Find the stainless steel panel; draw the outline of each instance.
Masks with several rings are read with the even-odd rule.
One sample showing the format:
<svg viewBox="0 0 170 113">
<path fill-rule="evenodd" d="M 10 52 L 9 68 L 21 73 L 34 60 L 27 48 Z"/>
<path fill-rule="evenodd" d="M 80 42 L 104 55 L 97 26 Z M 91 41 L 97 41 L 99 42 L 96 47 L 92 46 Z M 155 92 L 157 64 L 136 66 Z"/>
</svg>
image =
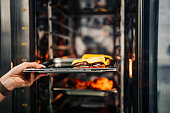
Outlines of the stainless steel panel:
<svg viewBox="0 0 170 113">
<path fill-rule="evenodd" d="M 11 30 L 10 26 L 11 28 L 10 21 L 10 1 L 8 0 L 1 0 L 1 63 L 0 61 L 1 67 L 1 74 L 3 74 L 7 72 L 8 71 L 9 71 L 11 63 Z"/>
<path fill-rule="evenodd" d="M 11 25 L 12 31 L 12 42 L 13 46 L 12 48 L 13 54 L 12 52 L 13 56 L 14 65 L 18 65 L 17 64 L 25 61 L 29 61 L 30 56 L 29 55 L 30 53 L 29 46 L 30 48 L 29 43 L 30 43 L 29 40 L 29 0 L 18 0 L 16 1 L 11 1 L 11 21 L 12 27 Z"/>
<path fill-rule="evenodd" d="M 121 42 L 121 98 L 120 96 L 121 100 L 120 99 L 121 103 L 120 101 L 121 105 L 121 110 L 119 111 L 124 112 L 124 58 L 125 56 L 124 55 L 125 51 L 124 47 L 125 48 L 124 46 L 125 42 L 125 38 L 124 34 L 125 36 L 124 31 L 125 33 L 124 29 L 125 23 L 124 25 L 125 21 L 125 11 L 124 13 L 125 9 L 125 1 L 123 0 L 121 0 L 121 22 L 120 26 L 121 30 L 121 40 L 120 38 Z"/>
<path fill-rule="evenodd" d="M 157 67 L 157 51 L 158 25 L 157 26 L 158 18 L 158 4 L 159 0 L 147 1 L 149 0 L 139 0 L 138 3 L 139 8 L 138 17 L 138 63 L 138 113 L 157 113 Z"/>
<path fill-rule="evenodd" d="M 10 70 L 11 66 L 11 32 L 10 15 L 10 0 L 1 0 L 0 3 L 0 11 L 1 15 L 0 13 L 1 18 L 0 16 L 1 21 L 0 22 L 1 22 L 0 26 L 1 28 L 0 45 L 0 76 L 1 76 L 6 73 L 6 72 Z M 12 111 L 12 98 L 11 94 L 9 95 L 8 95 L 6 99 L 0 104 L 0 112 L 3 113 L 11 113 Z"/>
<path fill-rule="evenodd" d="M 11 0 L 11 24 L 12 48 L 12 59 L 14 66 L 26 61 L 30 61 L 30 44 L 29 19 L 29 0 Z M 31 102 L 30 96 L 31 92 L 30 91 L 30 87 L 26 88 L 19 88 L 14 90 L 13 99 L 13 113 L 30 113 L 31 111 L 31 107 L 30 100 Z"/>
</svg>

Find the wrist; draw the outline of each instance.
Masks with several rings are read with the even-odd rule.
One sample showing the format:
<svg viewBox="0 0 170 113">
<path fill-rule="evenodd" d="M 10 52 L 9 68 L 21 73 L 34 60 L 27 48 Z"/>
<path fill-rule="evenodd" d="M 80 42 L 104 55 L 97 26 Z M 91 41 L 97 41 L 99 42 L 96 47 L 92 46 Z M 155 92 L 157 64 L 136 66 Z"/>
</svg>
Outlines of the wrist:
<svg viewBox="0 0 170 113">
<path fill-rule="evenodd" d="M 5 76 L 0 78 L 0 82 L 4 85 L 4 87 L 10 91 L 12 91 L 15 87 L 14 82 L 15 81 L 8 77 L 4 77 L 6 76 L 4 75 Z"/>
</svg>

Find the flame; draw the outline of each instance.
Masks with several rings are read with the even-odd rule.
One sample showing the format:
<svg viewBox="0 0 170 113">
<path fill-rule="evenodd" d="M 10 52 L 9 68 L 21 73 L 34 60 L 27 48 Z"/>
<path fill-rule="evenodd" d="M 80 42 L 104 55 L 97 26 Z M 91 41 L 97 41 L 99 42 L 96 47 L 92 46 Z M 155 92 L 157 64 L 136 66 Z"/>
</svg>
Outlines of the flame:
<svg viewBox="0 0 170 113">
<path fill-rule="evenodd" d="M 111 90 L 113 87 L 113 81 L 108 79 L 109 78 L 103 77 L 101 77 L 96 79 L 92 81 L 91 80 L 89 87 L 93 89 L 104 90 Z"/>
<path fill-rule="evenodd" d="M 44 57 L 40 51 L 39 49 L 37 52 L 36 58 L 37 56 L 37 61 L 35 62 L 40 63 L 42 63 L 44 58 L 44 60 L 48 60 L 49 58 L 49 52 L 47 50 L 47 52 Z"/>
<path fill-rule="evenodd" d="M 41 63 L 41 61 L 39 60 L 35 61 L 38 63 Z"/>
<path fill-rule="evenodd" d="M 60 93 L 52 100 L 52 104 L 53 103 L 62 97 L 63 95 L 64 94 Z"/>
<path fill-rule="evenodd" d="M 136 56 L 134 52 L 133 54 L 132 59 L 134 62 L 136 60 Z"/>
<path fill-rule="evenodd" d="M 49 55 L 48 51 L 45 56 L 45 59 L 48 60 L 49 56 Z"/>
<path fill-rule="evenodd" d="M 106 90 L 112 90 L 113 86 L 113 81 L 108 79 L 109 78 L 104 77 L 100 77 L 93 80 L 89 81 L 83 81 L 76 78 L 74 79 L 76 83 L 75 88 L 78 89 L 89 89 L 87 88 L 91 89 Z"/>
<path fill-rule="evenodd" d="M 74 79 L 74 80 L 76 83 L 75 88 L 78 89 L 87 89 L 88 87 L 88 82 L 87 81 L 83 81 L 77 78 Z"/>
<path fill-rule="evenodd" d="M 132 78 L 132 59 L 129 59 L 129 77 Z"/>
<path fill-rule="evenodd" d="M 11 62 L 11 70 L 13 67 L 13 62 Z"/>
</svg>

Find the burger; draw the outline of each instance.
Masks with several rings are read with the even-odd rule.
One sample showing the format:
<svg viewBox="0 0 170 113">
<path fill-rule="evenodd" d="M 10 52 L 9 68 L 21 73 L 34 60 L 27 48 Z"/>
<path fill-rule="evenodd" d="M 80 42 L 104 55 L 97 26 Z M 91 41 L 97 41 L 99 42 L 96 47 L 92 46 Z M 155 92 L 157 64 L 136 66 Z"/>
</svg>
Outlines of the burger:
<svg viewBox="0 0 170 113">
<path fill-rule="evenodd" d="M 107 55 L 98 54 L 100 55 L 96 54 L 86 54 L 82 56 L 82 59 L 74 60 L 72 63 L 72 65 L 76 68 L 104 68 L 108 66 L 109 66 L 110 63 L 113 58 Z"/>
</svg>

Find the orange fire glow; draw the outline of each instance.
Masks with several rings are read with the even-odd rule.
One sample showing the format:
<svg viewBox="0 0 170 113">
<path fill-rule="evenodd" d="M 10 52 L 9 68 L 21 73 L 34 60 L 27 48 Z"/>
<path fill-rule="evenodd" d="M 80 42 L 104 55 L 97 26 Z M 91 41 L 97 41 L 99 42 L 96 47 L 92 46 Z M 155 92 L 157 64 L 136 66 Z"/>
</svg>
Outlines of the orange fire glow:
<svg viewBox="0 0 170 113">
<path fill-rule="evenodd" d="M 104 77 L 100 77 L 93 80 L 89 81 L 83 81 L 76 78 L 74 79 L 76 83 L 75 88 L 78 89 L 91 89 L 106 90 L 112 90 L 113 86 L 113 81 L 108 79 L 109 78 Z"/>
<path fill-rule="evenodd" d="M 129 77 L 132 78 L 132 59 L 129 59 Z"/>
</svg>

